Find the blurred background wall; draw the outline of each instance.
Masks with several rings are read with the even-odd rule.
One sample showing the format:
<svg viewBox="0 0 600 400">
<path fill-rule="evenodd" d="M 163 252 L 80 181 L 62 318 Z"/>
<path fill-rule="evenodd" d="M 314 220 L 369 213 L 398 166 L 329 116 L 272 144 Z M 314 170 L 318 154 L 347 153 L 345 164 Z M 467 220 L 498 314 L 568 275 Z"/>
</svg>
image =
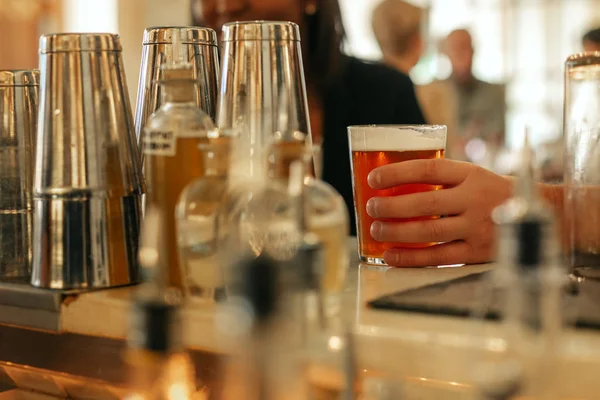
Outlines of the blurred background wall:
<svg viewBox="0 0 600 400">
<path fill-rule="evenodd" d="M 472 32 L 476 46 L 475 73 L 478 78 L 494 82 L 505 82 L 508 89 L 507 138 L 509 147 L 518 145 L 523 125 L 527 123 L 533 126 L 535 142 L 546 142 L 560 137 L 562 105 L 562 64 L 569 54 L 580 51 L 581 36 L 585 30 L 600 23 L 600 0 L 408 0 L 428 9 L 429 21 L 427 28 L 429 39 L 429 50 L 413 73 L 414 82 L 421 83 L 448 76 L 450 69 L 448 61 L 440 54 L 438 43 L 447 33 L 456 28 L 467 28 Z M 124 59 L 132 104 L 135 100 L 141 53 L 141 40 L 144 27 L 156 25 L 189 24 L 189 0 L 0 0 L 0 68 L 34 68 L 37 64 L 37 42 L 40 34 L 59 31 L 70 32 L 115 32 L 121 34 L 124 51 Z M 348 36 L 346 52 L 366 59 L 378 59 L 379 51 L 371 31 L 371 11 L 379 0 L 340 0 L 344 14 Z"/>
</svg>

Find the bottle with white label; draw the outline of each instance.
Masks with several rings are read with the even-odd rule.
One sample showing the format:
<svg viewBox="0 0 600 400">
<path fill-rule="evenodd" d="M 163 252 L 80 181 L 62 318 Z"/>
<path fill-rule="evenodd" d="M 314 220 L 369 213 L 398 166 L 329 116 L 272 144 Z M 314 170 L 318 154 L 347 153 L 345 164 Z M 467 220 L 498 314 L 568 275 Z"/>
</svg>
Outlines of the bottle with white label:
<svg viewBox="0 0 600 400">
<path fill-rule="evenodd" d="M 144 130 L 143 147 L 145 162 L 145 174 L 147 186 L 146 207 L 156 206 L 165 217 L 165 236 L 167 243 L 168 262 L 164 264 L 169 267 L 168 282 L 169 286 L 184 288 L 184 281 L 178 258 L 175 219 L 175 209 L 181 193 L 189 183 L 205 174 L 203 153 L 197 146 L 207 144 L 211 138 L 218 136 L 213 122 L 210 117 L 195 105 L 195 92 L 197 88 L 197 78 L 191 64 L 182 61 L 178 55 L 173 55 L 174 63 L 164 65 L 161 71 L 161 82 L 164 98 L 163 105 L 150 117 Z M 174 42 L 179 40 L 175 30 L 173 38 Z M 174 53 L 179 49 L 179 45 L 173 44 Z"/>
<path fill-rule="evenodd" d="M 185 287 L 188 294 L 198 299 L 217 300 L 224 296 L 224 272 L 219 266 L 218 258 L 219 238 L 225 235 L 223 217 L 221 207 L 227 188 L 227 176 L 230 145 L 230 139 L 226 137 L 211 140 L 211 143 L 200 145 L 199 149 L 202 153 L 205 172 L 205 176 L 194 181 L 187 186 L 182 193 L 176 211 L 176 221 L 179 257 L 183 274 Z"/>
</svg>

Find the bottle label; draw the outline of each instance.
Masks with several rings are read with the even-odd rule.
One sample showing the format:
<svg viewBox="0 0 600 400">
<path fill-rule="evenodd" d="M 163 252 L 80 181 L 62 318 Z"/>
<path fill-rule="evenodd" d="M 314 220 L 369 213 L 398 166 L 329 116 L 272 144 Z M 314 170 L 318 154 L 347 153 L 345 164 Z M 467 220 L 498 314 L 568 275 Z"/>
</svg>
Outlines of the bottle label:
<svg viewBox="0 0 600 400">
<path fill-rule="evenodd" d="M 273 222 L 268 225 L 265 234 L 265 249 L 274 260 L 283 261 L 290 260 L 296 253 L 302 237 L 294 221 L 279 221 L 277 222 Z"/>
<path fill-rule="evenodd" d="M 146 131 L 144 135 L 143 144 L 143 150 L 144 154 L 149 155 L 174 156 L 176 153 L 176 135 L 171 131 Z"/>
</svg>

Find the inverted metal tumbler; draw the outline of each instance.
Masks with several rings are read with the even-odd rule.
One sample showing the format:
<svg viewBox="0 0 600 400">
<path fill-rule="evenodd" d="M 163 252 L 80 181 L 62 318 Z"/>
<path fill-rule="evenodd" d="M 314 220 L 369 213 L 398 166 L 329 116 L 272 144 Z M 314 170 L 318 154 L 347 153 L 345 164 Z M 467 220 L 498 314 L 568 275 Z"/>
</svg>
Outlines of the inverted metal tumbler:
<svg viewBox="0 0 600 400">
<path fill-rule="evenodd" d="M 120 36 L 111 34 L 51 34 L 40 37 L 40 102 L 33 195 L 34 201 L 32 285 L 51 289 L 86 289 L 110 287 L 132 283 L 138 280 L 137 255 L 141 196 L 144 189 L 121 53 Z"/>
<path fill-rule="evenodd" d="M 180 55 L 187 62 L 191 63 L 195 70 L 198 90 L 196 104 L 214 120 L 216 113 L 216 104 L 218 89 L 219 65 L 217 38 L 215 31 L 209 28 L 193 27 L 150 27 L 144 31 L 142 56 L 138 89 L 135 119 L 135 129 L 141 148 L 142 132 L 148 119 L 162 104 L 161 88 L 159 84 L 161 77 L 161 66 L 166 62 L 172 62 L 172 39 L 174 31 L 179 30 L 181 41 Z"/>
<path fill-rule="evenodd" d="M 223 34 L 222 71 L 218 104 L 217 126 L 224 131 L 231 130 L 236 134 L 246 136 L 243 140 L 255 149 L 267 146 L 280 125 L 280 107 L 289 108 L 285 114 L 287 122 L 293 130 L 306 134 L 305 140 L 308 146 L 312 145 L 299 29 L 296 24 L 289 22 L 274 22 L 256 21 L 254 22 L 237 22 L 224 25 Z M 252 170 L 239 164 L 235 172 Z"/>
<path fill-rule="evenodd" d="M 6 70 L 0 72 L 0 279 L 5 279 L 29 277 L 31 264 L 31 241 L 33 208 L 32 199 L 33 169 L 34 161 L 33 155 L 37 123 L 39 83 L 39 70 Z"/>
</svg>

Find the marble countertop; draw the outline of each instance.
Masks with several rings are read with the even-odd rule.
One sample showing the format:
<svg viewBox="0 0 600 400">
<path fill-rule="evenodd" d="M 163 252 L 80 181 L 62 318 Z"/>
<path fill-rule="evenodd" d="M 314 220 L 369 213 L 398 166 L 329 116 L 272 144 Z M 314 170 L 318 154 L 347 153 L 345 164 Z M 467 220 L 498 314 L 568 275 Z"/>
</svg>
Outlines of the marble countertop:
<svg viewBox="0 0 600 400">
<path fill-rule="evenodd" d="M 460 393 L 472 381 L 473 367 L 484 354 L 498 352 L 497 325 L 493 323 L 481 324 L 469 319 L 393 311 L 376 310 L 365 306 L 368 301 L 383 295 L 453 279 L 493 268 L 493 264 L 443 268 L 419 268 L 401 269 L 376 267 L 360 264 L 357 260 L 355 239 L 351 239 L 348 246 L 352 258 L 342 302 L 345 319 L 355 324 L 358 364 L 366 371 L 383 371 L 391 376 L 444 389 L 446 395 L 421 398 L 455 398 L 446 394 L 453 392 Z M 113 339 L 122 339 L 126 337 L 132 287 L 81 294 L 65 298 L 60 307 L 60 330 L 64 333 Z M 600 398 L 600 380 L 596 378 L 600 367 L 600 335 L 591 331 L 566 331 L 561 341 L 561 353 L 552 372 L 560 379 L 560 391 L 570 398 Z M 197 350 L 213 353 L 226 352 L 215 329 L 215 306 L 207 303 L 190 302 L 183 314 L 187 323 L 184 338 L 187 344 Z"/>
</svg>

